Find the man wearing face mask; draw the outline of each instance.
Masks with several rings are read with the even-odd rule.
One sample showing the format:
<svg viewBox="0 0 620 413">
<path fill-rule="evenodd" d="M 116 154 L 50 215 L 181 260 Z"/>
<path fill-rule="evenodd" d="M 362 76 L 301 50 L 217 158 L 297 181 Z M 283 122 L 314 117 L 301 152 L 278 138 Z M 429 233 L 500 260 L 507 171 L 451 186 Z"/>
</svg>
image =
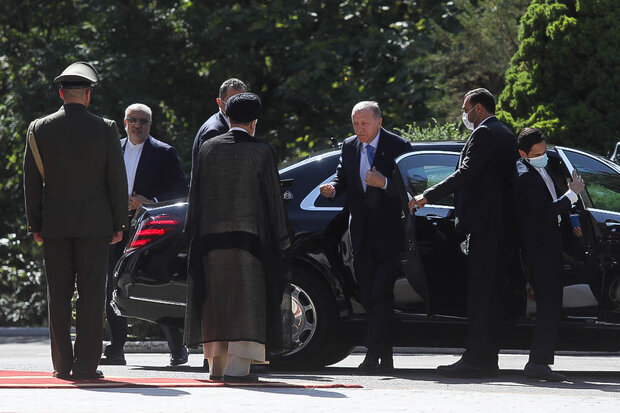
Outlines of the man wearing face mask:
<svg viewBox="0 0 620 413">
<path fill-rule="evenodd" d="M 489 377 L 498 375 L 499 335 L 503 318 L 503 300 L 507 265 L 512 250 L 508 244 L 514 234 L 510 233 L 514 220 L 511 211 L 511 194 L 515 173 L 514 165 L 519 156 L 515 138 L 511 131 L 495 117 L 495 99 L 487 89 L 479 88 L 466 93 L 463 104 L 463 122 L 467 128 L 473 130 L 462 151 L 456 171 L 444 180 L 413 198 L 409 205 L 412 212 L 415 207 L 422 207 L 427 203 L 433 203 L 453 193 L 455 201 L 456 232 L 465 239 L 468 246 L 468 311 L 469 325 L 464 354 L 459 361 L 451 365 L 438 367 L 439 373 L 451 377 Z"/>
<path fill-rule="evenodd" d="M 536 300 L 536 316 L 533 341 L 528 362 L 525 367 L 525 375 L 529 378 L 556 382 L 565 380 L 566 376 L 552 371 L 548 365 L 554 363 L 554 351 L 556 347 L 562 302 L 562 285 L 561 278 L 563 261 L 562 256 L 560 222 L 569 223 L 568 212 L 572 204 L 578 200 L 577 196 L 584 188 L 583 181 L 574 170 L 572 181 L 567 192 L 560 196 L 551 175 L 547 169 L 546 138 L 540 130 L 533 128 L 526 128 L 518 135 L 518 146 L 521 157 L 517 162 L 516 167 L 518 177 L 515 185 L 522 245 L 523 258 L 528 269 Z"/>
</svg>

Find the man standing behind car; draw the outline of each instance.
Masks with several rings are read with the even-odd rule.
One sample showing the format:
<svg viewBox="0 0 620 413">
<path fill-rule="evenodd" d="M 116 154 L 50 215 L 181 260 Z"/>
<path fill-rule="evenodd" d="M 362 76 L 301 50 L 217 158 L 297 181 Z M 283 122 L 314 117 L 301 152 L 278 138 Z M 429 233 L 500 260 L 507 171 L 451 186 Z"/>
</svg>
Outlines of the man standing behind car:
<svg viewBox="0 0 620 413">
<path fill-rule="evenodd" d="M 130 219 L 140 205 L 187 197 L 188 186 L 175 148 L 150 136 L 150 130 L 152 123 L 152 110 L 144 104 L 137 103 L 126 107 L 124 121 L 127 138 L 120 140 L 126 167 L 126 180 L 129 196 L 128 210 Z M 105 349 L 100 365 L 125 365 L 124 346 L 127 336 L 127 318 L 116 315 L 110 304 L 113 296 L 113 270 L 127 243 L 128 232 L 124 232 L 122 243 L 116 244 L 110 251 L 108 277 L 106 292 L 106 316 L 108 323 L 111 342 Z M 176 328 L 160 325 L 168 344 L 171 353 L 170 362 L 172 366 L 186 363 L 188 359 L 188 351 L 184 345 L 182 332 Z"/>
<path fill-rule="evenodd" d="M 404 247 L 404 230 L 401 221 L 400 197 L 392 180 L 396 157 L 411 150 L 411 145 L 400 137 L 382 128 L 382 117 L 378 103 L 373 101 L 361 101 L 353 107 L 351 116 L 353 128 L 356 134 L 344 140 L 339 164 L 333 181 L 320 187 L 320 191 L 323 196 L 330 198 L 347 191 L 347 203 L 350 213 L 350 232 L 353 250 L 355 275 L 361 290 L 362 303 L 368 315 L 368 326 L 365 341 L 368 353 L 358 369 L 366 373 L 393 371 L 392 342 L 392 329 L 394 306 L 394 297 L 393 293 L 395 282 L 401 271 L 400 253 Z"/>
<path fill-rule="evenodd" d="M 247 88 L 244 82 L 236 78 L 230 78 L 223 82 L 219 90 L 218 98 L 216 98 L 216 103 L 219 109 L 216 113 L 211 116 L 200 128 L 194 140 L 192 151 L 192 165 L 195 164 L 199 149 L 204 142 L 209 139 L 222 134 L 228 131 L 230 127 L 229 122 L 224 113 L 226 104 L 229 98 L 237 94 L 246 92 Z"/>
<path fill-rule="evenodd" d="M 90 63 L 77 62 L 68 66 L 53 82 L 60 84 L 60 96 L 65 103 L 57 112 L 32 122 L 29 127 L 24 162 L 24 187 L 28 229 L 43 246 L 48 290 L 48 311 L 54 377 L 68 379 L 72 370 L 74 379 L 99 379 L 104 375 L 96 369 L 101 353 L 103 312 L 105 300 L 105 282 L 109 244 L 119 243 L 127 224 L 127 183 L 116 123 L 92 114 L 87 110 L 91 97 L 91 89 L 98 80 L 98 73 Z M 77 282 L 78 294 L 76 309 L 76 336 L 74 348 L 71 341 L 72 299 Z"/>
<path fill-rule="evenodd" d="M 578 195 L 584 188 L 583 180 L 573 170 L 573 179 L 567 192 L 558 197 L 556 187 L 551 174 L 547 170 L 546 138 L 542 132 L 535 128 L 526 128 L 518 135 L 518 146 L 521 157 L 517 162 L 516 167 L 518 176 L 516 184 L 516 196 L 521 234 L 523 256 L 535 294 L 536 304 L 536 315 L 533 342 L 528 362 L 525 367 L 525 375 L 529 378 L 557 382 L 566 380 L 565 376 L 551 370 L 548 364 L 553 364 L 561 313 L 563 292 L 561 276 L 563 268 L 563 258 L 560 227 L 560 222 L 570 223 L 568 212 L 572 204 L 578 200 Z"/>
<path fill-rule="evenodd" d="M 503 299 L 509 254 L 508 238 L 515 238 L 507 229 L 514 227 L 511 192 L 515 174 L 514 165 L 519 156 L 515 137 L 509 129 L 495 117 L 495 99 L 487 89 L 479 88 L 466 93 L 464 98 L 462 120 L 466 127 L 473 131 L 462 150 L 457 170 L 444 180 L 412 199 L 409 206 L 413 215 L 413 207 L 422 207 L 428 202 L 433 203 L 454 192 L 455 198 L 456 232 L 466 238 L 468 257 L 468 311 L 469 325 L 464 354 L 459 361 L 451 365 L 437 367 L 439 373 L 451 377 L 489 377 L 498 375 L 499 336 L 503 319 Z"/>
<path fill-rule="evenodd" d="M 289 274 L 283 265 L 284 252 L 290 245 L 286 215 L 281 193 L 279 177 L 271 146 L 254 138 L 257 121 L 262 109 L 260 98 L 252 93 L 240 93 L 230 98 L 225 108 L 232 128 L 226 133 L 207 141 L 200 149 L 192 179 L 185 230 L 190 236 L 185 336 L 187 345 L 205 343 L 204 350 L 210 366 L 210 379 L 234 382 L 253 382 L 259 379 L 250 373 L 251 363 L 263 363 L 266 359 L 266 352 L 274 352 L 290 346 L 291 336 L 291 304 Z"/>
<path fill-rule="evenodd" d="M 247 91 L 247 87 L 244 82 L 236 78 L 229 78 L 221 84 L 216 102 L 219 109 L 216 113 L 209 117 L 199 129 L 194 140 L 192 151 L 192 176 L 196 163 L 199 150 L 203 143 L 212 138 L 223 134 L 229 130 L 230 126 L 229 121 L 225 114 L 225 109 L 227 101 L 233 96 Z M 209 365 L 206 355 L 203 362 L 203 370 L 209 372 Z"/>
</svg>

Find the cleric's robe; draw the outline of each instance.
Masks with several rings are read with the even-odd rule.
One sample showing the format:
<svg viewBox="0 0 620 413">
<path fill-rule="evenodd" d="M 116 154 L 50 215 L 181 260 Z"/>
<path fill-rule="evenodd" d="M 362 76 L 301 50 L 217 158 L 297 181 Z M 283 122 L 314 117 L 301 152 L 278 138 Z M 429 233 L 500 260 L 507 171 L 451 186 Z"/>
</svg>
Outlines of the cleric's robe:
<svg viewBox="0 0 620 413">
<path fill-rule="evenodd" d="M 267 351 L 273 354 L 290 347 L 291 329 L 290 273 L 285 263 L 285 252 L 291 242 L 281 193 L 279 177 L 271 147 L 242 131 L 233 130 L 204 142 L 200 149 L 192 178 L 185 231 L 191 236 L 188 261 L 188 290 L 185 329 L 185 344 L 192 346 L 198 343 L 248 341 L 267 344 Z"/>
</svg>

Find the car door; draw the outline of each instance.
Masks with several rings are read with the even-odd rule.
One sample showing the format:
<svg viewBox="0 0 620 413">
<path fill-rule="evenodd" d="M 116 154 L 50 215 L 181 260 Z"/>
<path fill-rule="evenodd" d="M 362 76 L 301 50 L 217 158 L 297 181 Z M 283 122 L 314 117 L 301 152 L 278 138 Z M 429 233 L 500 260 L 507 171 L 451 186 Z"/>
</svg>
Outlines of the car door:
<svg viewBox="0 0 620 413">
<path fill-rule="evenodd" d="M 441 181 L 454 172 L 459 158 L 459 153 L 444 151 L 420 151 L 405 154 L 396 159 L 398 179 L 403 184 L 401 190 L 403 201 L 404 223 L 406 227 L 407 246 L 403 259 L 403 269 L 413 289 L 426 301 L 428 314 L 466 316 L 467 274 L 466 256 L 460 248 L 461 242 L 455 231 L 454 199 L 451 195 L 433 204 L 428 204 L 423 208 L 417 209 L 412 216 L 406 206 L 407 200 Z"/>
<path fill-rule="evenodd" d="M 587 257 L 588 269 L 593 277 L 591 285 L 594 294 L 599 301 L 599 320 L 614 322 L 620 322 L 620 167 L 605 159 L 582 151 L 563 147 L 555 147 L 567 167 L 570 174 L 575 168 L 585 181 L 586 189 L 579 195 L 584 209 L 584 217 L 580 216 L 580 220 L 587 219 L 587 223 L 591 224 L 591 228 L 584 228 L 585 248 Z"/>
</svg>

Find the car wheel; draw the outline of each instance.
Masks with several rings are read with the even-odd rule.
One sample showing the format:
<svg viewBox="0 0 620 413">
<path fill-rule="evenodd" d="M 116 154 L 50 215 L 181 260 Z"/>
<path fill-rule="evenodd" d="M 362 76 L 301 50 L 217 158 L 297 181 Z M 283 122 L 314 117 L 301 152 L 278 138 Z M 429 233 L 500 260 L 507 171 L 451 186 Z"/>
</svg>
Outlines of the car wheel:
<svg viewBox="0 0 620 413">
<path fill-rule="evenodd" d="M 270 366 L 275 369 L 301 369 L 320 368 L 345 358 L 351 351 L 352 347 L 347 345 L 345 350 L 342 344 L 338 343 L 338 336 L 339 316 L 337 311 L 336 302 L 327 285 L 318 274 L 301 267 L 294 267 L 291 285 L 291 293 L 293 317 L 293 328 L 292 335 L 294 348 L 290 352 L 271 360 Z"/>
</svg>

